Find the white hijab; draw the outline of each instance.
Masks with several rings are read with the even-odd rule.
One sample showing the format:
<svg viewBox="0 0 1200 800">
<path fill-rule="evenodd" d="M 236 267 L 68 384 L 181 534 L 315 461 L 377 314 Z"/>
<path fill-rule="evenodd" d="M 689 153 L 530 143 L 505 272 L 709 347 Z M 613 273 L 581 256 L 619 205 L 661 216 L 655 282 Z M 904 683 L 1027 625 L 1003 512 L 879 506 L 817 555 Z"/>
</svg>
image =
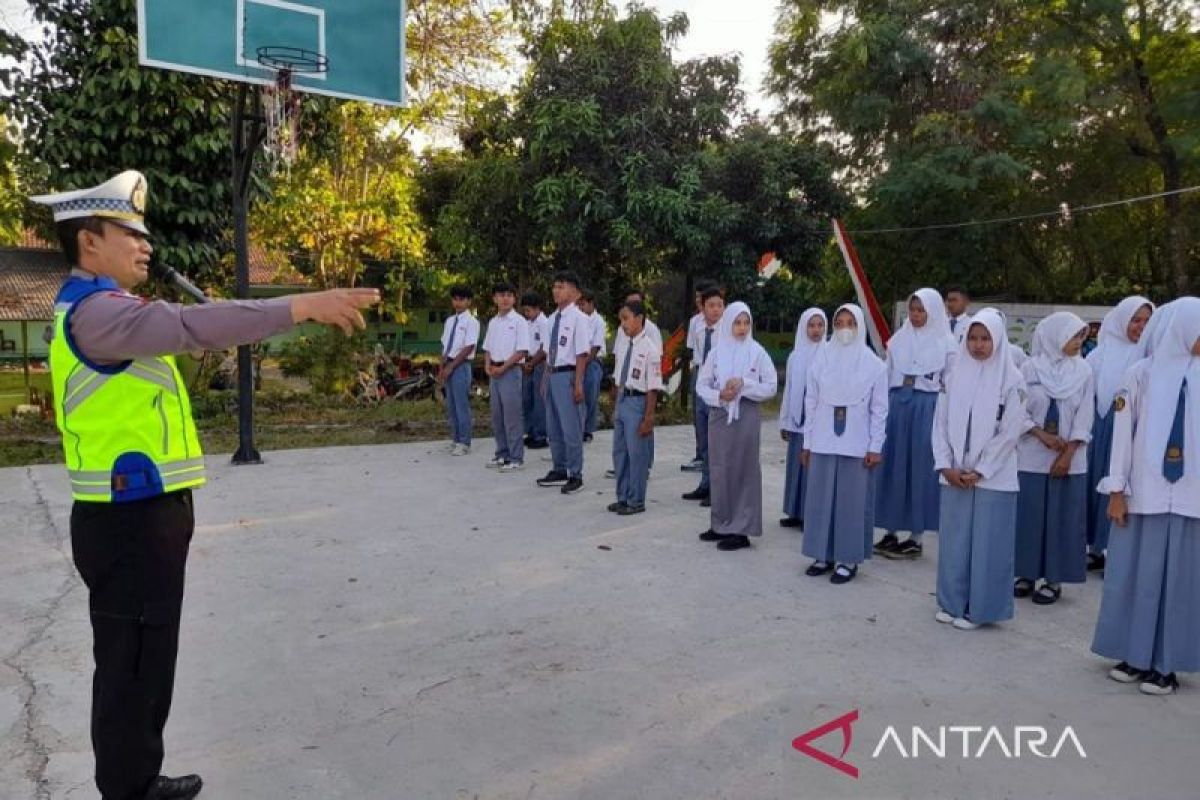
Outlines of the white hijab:
<svg viewBox="0 0 1200 800">
<path fill-rule="evenodd" d="M 722 389 L 730 379 L 739 378 L 745 381 L 751 368 L 756 364 L 760 354 L 766 351 L 753 339 L 753 316 L 748 306 L 743 302 L 735 302 L 727 307 L 718 325 L 717 342 L 714 346 L 711 356 L 714 360 L 714 368 L 718 389 Z M 734 321 L 744 313 L 750 318 L 750 332 L 745 339 L 739 340 L 733 334 Z M 738 419 L 740 408 L 740 397 L 730 402 L 721 401 L 720 405 L 728 411 L 727 424 L 731 424 Z"/>
<path fill-rule="evenodd" d="M 925 325 L 919 328 L 913 326 L 910 319 L 906 319 L 902 326 L 888 342 L 887 350 L 896 369 L 891 381 L 893 385 L 900 385 L 907 375 L 921 376 L 942 372 L 948 359 L 958 346 L 958 339 L 951 333 L 943 299 L 935 289 L 925 288 L 916 291 L 909 298 L 910 303 L 914 298 L 920 301 L 928 315 Z"/>
<path fill-rule="evenodd" d="M 1194 445 L 1200 435 L 1200 360 L 1192 355 L 1191 348 L 1200 336 L 1200 299 L 1184 296 L 1169 305 L 1174 308 L 1165 325 L 1157 329 L 1160 335 L 1149 363 L 1147 396 L 1148 412 L 1143 418 L 1147 427 L 1141 456 L 1152 469 L 1160 469 L 1174 420 L 1181 386 L 1186 377 L 1189 385 L 1189 401 L 1186 407 L 1190 425 L 1185 425 L 1185 432 L 1191 433 L 1185 443 L 1184 469 L 1188 475 L 1200 473 L 1200 454 Z"/>
<path fill-rule="evenodd" d="M 789 422 L 792 430 L 799 430 L 801 418 L 803 414 L 803 400 L 806 383 L 807 371 L 819 349 L 826 345 L 826 337 L 814 342 L 807 336 L 807 326 L 812 318 L 818 316 L 825 322 L 826 336 L 828 335 L 828 319 L 821 309 L 813 307 L 804 311 L 798 322 L 793 350 L 788 359 L 784 397 L 781 412 L 781 422 Z"/>
<path fill-rule="evenodd" d="M 873 386 L 881 371 L 886 370 L 886 365 L 867 345 L 867 335 L 862 308 L 853 304 L 846 304 L 839 307 L 831 319 L 836 320 L 838 314 L 844 310 L 852 314 L 857 324 L 856 335 L 852 343 L 843 345 L 833 338 L 823 347 L 819 349 L 809 369 L 820 386 L 820 400 L 836 407 L 847 407 L 860 405 L 868 400 Z"/>
<path fill-rule="evenodd" d="M 1067 357 L 1062 348 L 1075 336 L 1087 328 L 1087 324 L 1078 316 L 1070 312 L 1055 312 L 1040 321 L 1034 331 L 1032 364 L 1039 381 L 1052 399 L 1061 400 L 1070 397 L 1083 388 L 1092 374 L 1085 361 L 1079 356 Z"/>
<path fill-rule="evenodd" d="M 946 397 L 950 446 L 954 455 L 954 463 L 972 469 L 984 447 L 995 435 L 1001 404 L 1014 387 L 1024 384 L 1021 374 L 1012 361 L 1004 318 L 995 309 L 985 308 L 974 315 L 959 347 L 959 353 L 946 374 Z M 993 352 L 987 360 L 980 361 L 969 355 L 969 327 L 979 324 L 987 328 L 993 343 Z M 967 452 L 968 429 L 970 432 L 970 453 Z"/>
<path fill-rule="evenodd" d="M 1149 330 L 1144 330 L 1139 342 L 1132 342 L 1128 337 L 1128 326 L 1135 315 L 1144 307 L 1149 306 L 1153 313 L 1154 304 L 1143 296 L 1132 296 L 1124 299 L 1105 316 L 1100 329 L 1097 347 L 1086 359 L 1096 378 L 1096 412 L 1102 417 L 1106 417 L 1124 375 L 1132 365 L 1146 356 Z"/>
</svg>

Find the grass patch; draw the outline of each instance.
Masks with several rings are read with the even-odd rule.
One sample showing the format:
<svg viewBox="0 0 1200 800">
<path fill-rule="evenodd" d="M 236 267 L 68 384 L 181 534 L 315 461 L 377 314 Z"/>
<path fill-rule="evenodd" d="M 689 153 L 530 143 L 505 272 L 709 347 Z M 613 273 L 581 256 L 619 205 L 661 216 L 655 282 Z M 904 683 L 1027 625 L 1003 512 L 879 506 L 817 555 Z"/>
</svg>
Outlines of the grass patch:
<svg viewBox="0 0 1200 800">
<path fill-rule="evenodd" d="M 0 370 L 0 415 L 10 416 L 16 406 L 27 402 L 27 395 L 23 370 L 6 369 Z M 44 394 L 50 390 L 52 384 L 49 372 L 31 372 L 30 377 L 31 386 Z"/>
</svg>

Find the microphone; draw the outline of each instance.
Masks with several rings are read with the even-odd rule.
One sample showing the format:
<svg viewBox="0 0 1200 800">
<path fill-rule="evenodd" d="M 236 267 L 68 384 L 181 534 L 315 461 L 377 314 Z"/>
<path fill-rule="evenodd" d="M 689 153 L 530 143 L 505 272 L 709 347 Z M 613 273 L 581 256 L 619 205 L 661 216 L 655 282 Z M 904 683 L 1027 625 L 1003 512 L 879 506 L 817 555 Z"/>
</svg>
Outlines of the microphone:
<svg viewBox="0 0 1200 800">
<path fill-rule="evenodd" d="M 210 303 L 211 299 L 201 290 L 185 278 L 172 267 L 161 262 L 155 262 L 152 266 L 152 272 L 163 280 L 172 284 L 184 293 L 194 299 L 197 303 L 204 304 Z"/>
</svg>

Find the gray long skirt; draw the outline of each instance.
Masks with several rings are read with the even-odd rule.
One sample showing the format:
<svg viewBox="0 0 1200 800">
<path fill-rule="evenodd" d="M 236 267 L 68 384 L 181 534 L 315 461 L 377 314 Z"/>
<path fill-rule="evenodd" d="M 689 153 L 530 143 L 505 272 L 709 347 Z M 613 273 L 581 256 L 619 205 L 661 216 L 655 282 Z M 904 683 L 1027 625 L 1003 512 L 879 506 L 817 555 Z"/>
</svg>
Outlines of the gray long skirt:
<svg viewBox="0 0 1200 800">
<path fill-rule="evenodd" d="M 1014 551 L 1016 531 L 1017 493 L 981 489 L 967 490 L 942 485 L 941 494 L 937 590 L 938 606 L 955 617 L 965 617 L 979 625 L 1013 618 Z"/>
<path fill-rule="evenodd" d="M 1062 478 L 1053 478 L 1047 474 L 1021 471 L 1019 475 L 1015 576 L 1034 580 L 1043 578 L 1052 583 L 1083 583 L 1086 578 L 1086 528 L 1088 493 L 1088 475 L 1073 475 Z"/>
<path fill-rule="evenodd" d="M 803 450 L 803 443 L 804 437 L 798 433 L 791 433 L 789 436 L 785 477 L 785 491 L 783 505 L 783 512 L 788 518 L 800 520 L 804 520 L 804 493 L 807 482 L 807 473 L 800 461 L 800 456 Z"/>
<path fill-rule="evenodd" d="M 711 503 L 711 529 L 719 534 L 759 537 L 763 532 L 762 481 L 760 455 L 761 426 L 759 404 L 743 399 L 740 403 L 739 418 L 729 425 L 726 409 L 719 407 L 710 408 L 708 433 Z"/>
<path fill-rule="evenodd" d="M 1200 671 L 1200 520 L 1173 514 L 1138 515 L 1130 514 L 1126 528 L 1114 526 L 1111 530 L 1100 613 L 1091 649 L 1096 654 L 1128 663 L 1138 669 L 1153 669 L 1163 673 Z"/>
<path fill-rule="evenodd" d="M 876 525 L 890 532 L 907 531 L 918 534 L 939 530 L 940 485 L 932 449 L 932 433 L 938 393 L 917 391 L 901 386 L 890 391 L 886 437 L 876 483 Z"/>
<path fill-rule="evenodd" d="M 804 506 L 805 520 L 802 554 L 816 560 L 854 565 L 871 558 L 873 544 L 875 504 L 874 500 L 875 472 L 864 465 L 863 458 L 811 453 Z"/>
</svg>

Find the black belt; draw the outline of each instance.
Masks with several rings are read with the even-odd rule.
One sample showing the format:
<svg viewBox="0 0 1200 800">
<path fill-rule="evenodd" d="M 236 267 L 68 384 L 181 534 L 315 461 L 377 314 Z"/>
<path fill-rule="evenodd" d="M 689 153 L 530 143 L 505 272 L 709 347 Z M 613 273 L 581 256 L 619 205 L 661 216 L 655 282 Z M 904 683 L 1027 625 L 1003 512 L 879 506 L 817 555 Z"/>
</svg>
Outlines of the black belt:
<svg viewBox="0 0 1200 800">
<path fill-rule="evenodd" d="M 623 389 L 623 396 L 646 396 L 646 392 L 634 389 Z"/>
<path fill-rule="evenodd" d="M 553 368 L 553 373 L 572 372 L 576 370 L 576 366 L 561 366 Z"/>
<path fill-rule="evenodd" d="M 492 367 L 502 367 L 508 362 L 502 361 L 491 361 L 490 363 Z"/>
</svg>

